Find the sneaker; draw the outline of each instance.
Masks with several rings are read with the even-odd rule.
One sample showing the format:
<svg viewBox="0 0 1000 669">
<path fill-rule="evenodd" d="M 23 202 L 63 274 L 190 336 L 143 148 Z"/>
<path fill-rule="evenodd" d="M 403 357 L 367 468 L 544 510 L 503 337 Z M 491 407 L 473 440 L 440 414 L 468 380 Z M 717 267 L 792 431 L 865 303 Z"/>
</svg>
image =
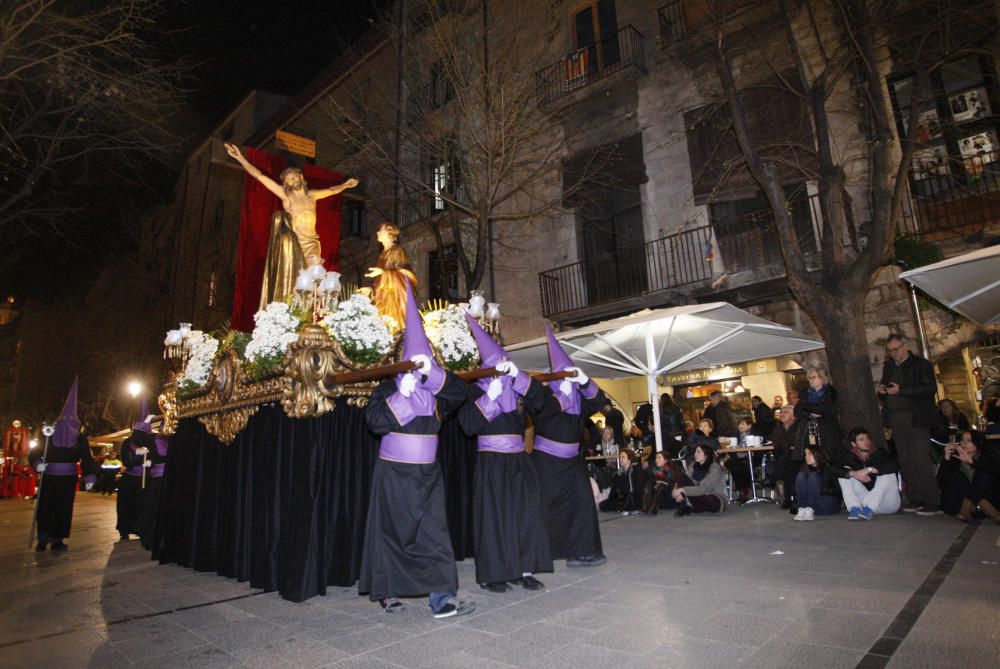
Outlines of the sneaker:
<svg viewBox="0 0 1000 669">
<path fill-rule="evenodd" d="M 379 600 L 380 605 L 386 613 L 395 613 L 402 612 L 406 607 L 395 597 Z"/>
<path fill-rule="evenodd" d="M 520 585 L 525 589 L 531 591 L 543 589 L 544 587 L 543 583 L 531 575 L 524 576 L 520 579 L 511 582 Z"/>
<path fill-rule="evenodd" d="M 493 583 L 484 583 L 479 585 L 482 589 L 492 593 L 498 594 L 505 593 L 511 590 L 510 586 L 505 582 L 497 582 Z"/>
<path fill-rule="evenodd" d="M 801 521 L 814 521 L 814 511 L 811 507 L 806 507 L 800 510 L 802 516 Z"/>
<path fill-rule="evenodd" d="M 849 511 L 848 516 L 848 520 L 857 520 L 861 519 L 861 512 L 860 508 L 856 507 L 852 507 Z"/>
<path fill-rule="evenodd" d="M 606 562 L 606 557 L 602 555 L 586 555 L 567 559 L 566 566 L 571 568 L 586 567 L 594 567 L 602 565 Z"/>
<path fill-rule="evenodd" d="M 441 619 L 458 616 L 465 615 L 475 610 L 475 606 L 474 602 L 466 602 L 462 601 L 457 605 L 451 602 L 447 603 L 440 609 L 432 614 L 435 619 Z"/>
<path fill-rule="evenodd" d="M 942 509 L 938 506 L 930 505 L 923 505 L 917 512 L 916 510 L 916 515 L 921 516 L 930 516 L 939 515 L 943 513 Z"/>
<path fill-rule="evenodd" d="M 859 513 L 859 517 L 864 520 L 872 520 L 873 516 L 873 510 L 869 507 L 865 506 L 861 508 Z"/>
<path fill-rule="evenodd" d="M 911 504 L 913 503 L 902 506 L 902 511 L 908 513 L 915 513 L 924 507 L 918 504 Z"/>
<path fill-rule="evenodd" d="M 795 516 L 793 520 L 797 521 L 801 521 L 805 520 L 805 514 L 806 508 L 801 508 Z"/>
</svg>

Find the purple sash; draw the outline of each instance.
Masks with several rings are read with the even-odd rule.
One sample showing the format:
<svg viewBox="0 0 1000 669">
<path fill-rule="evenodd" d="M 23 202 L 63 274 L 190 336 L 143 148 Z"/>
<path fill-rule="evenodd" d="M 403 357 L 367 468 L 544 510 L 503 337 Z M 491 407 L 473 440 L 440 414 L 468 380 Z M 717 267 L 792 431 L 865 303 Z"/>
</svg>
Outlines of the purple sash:
<svg viewBox="0 0 1000 669">
<path fill-rule="evenodd" d="M 77 463 L 47 463 L 44 474 L 49 474 L 57 476 L 77 476 Z"/>
<path fill-rule="evenodd" d="M 157 464 L 153 464 L 150 468 L 149 475 L 154 478 L 158 478 L 163 476 L 165 469 L 165 463 L 159 463 Z"/>
<path fill-rule="evenodd" d="M 551 440 L 541 436 L 536 435 L 534 441 L 534 447 L 535 449 L 553 456 L 566 459 L 576 457 L 579 452 L 579 444 L 568 444 Z"/>
<path fill-rule="evenodd" d="M 425 435 L 390 432 L 382 437 L 379 452 L 379 457 L 386 460 L 415 464 L 429 464 L 436 461 L 436 453 L 438 442 L 438 435 Z"/>
<path fill-rule="evenodd" d="M 477 446 L 479 451 L 487 451 L 503 453 L 518 453 L 523 451 L 523 440 L 521 436 L 510 434 L 505 434 L 501 435 L 482 435 L 477 437 Z"/>
<path fill-rule="evenodd" d="M 136 466 L 134 467 L 128 467 L 125 469 L 125 473 L 132 476 L 140 477 L 142 476 L 143 466 Z"/>
</svg>

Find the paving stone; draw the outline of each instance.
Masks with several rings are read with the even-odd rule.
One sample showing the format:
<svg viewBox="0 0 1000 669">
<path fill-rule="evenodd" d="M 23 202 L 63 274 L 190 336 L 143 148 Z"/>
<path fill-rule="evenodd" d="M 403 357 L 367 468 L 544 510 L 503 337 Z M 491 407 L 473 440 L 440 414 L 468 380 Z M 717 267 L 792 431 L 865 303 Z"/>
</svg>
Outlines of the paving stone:
<svg viewBox="0 0 1000 669">
<path fill-rule="evenodd" d="M 373 652 L 374 656 L 405 667 L 426 667 L 433 666 L 439 658 L 470 648 L 497 636 L 488 633 L 459 626 L 453 625 L 440 630 L 411 637 Z"/>
<path fill-rule="evenodd" d="M 289 630 L 275 624 L 256 617 L 243 619 L 236 620 L 199 630 L 197 635 L 204 640 L 228 652 L 241 648 L 250 648 L 289 637 Z"/>
<path fill-rule="evenodd" d="M 328 665 L 349 657 L 348 653 L 311 639 L 300 637 L 292 637 L 275 641 L 271 641 L 252 648 L 237 648 L 230 653 L 249 667 L 268 669 L 275 667 L 294 667 L 298 669 L 310 669 Z"/>
</svg>

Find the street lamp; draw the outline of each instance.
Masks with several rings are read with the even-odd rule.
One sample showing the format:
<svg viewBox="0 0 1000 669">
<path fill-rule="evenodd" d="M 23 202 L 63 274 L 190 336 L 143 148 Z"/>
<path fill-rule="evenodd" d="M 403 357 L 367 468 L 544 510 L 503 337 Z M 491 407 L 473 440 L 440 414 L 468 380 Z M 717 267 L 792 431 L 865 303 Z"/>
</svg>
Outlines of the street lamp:
<svg viewBox="0 0 1000 669">
<path fill-rule="evenodd" d="M 137 398 L 141 394 L 142 390 L 142 385 L 139 381 L 133 380 L 127 383 L 127 391 L 132 398 Z"/>
<path fill-rule="evenodd" d="M 30 440 L 29 441 L 29 449 L 33 449 L 37 447 L 38 443 L 38 439 L 32 439 Z"/>
</svg>

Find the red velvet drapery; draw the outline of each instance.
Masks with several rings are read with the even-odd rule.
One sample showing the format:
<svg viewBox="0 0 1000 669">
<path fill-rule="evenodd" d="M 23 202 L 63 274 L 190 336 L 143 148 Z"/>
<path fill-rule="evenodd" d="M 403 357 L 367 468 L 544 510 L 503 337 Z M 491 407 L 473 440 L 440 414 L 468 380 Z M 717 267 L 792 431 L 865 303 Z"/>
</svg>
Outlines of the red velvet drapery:
<svg viewBox="0 0 1000 669">
<path fill-rule="evenodd" d="M 261 284 L 267 249 L 271 215 L 281 207 L 280 200 L 249 174 L 244 174 L 240 232 L 237 253 L 235 288 L 231 321 L 231 329 L 248 332 L 253 329 L 253 317 L 259 306 Z M 334 270 L 339 268 L 340 221 L 342 197 L 338 195 L 317 202 L 317 229 L 327 269 Z M 276 181 L 288 162 L 283 156 L 275 155 L 246 146 L 243 153 L 249 162 Z M 339 184 L 344 180 L 338 172 L 307 164 L 303 170 L 309 189 L 314 190 Z"/>
</svg>

